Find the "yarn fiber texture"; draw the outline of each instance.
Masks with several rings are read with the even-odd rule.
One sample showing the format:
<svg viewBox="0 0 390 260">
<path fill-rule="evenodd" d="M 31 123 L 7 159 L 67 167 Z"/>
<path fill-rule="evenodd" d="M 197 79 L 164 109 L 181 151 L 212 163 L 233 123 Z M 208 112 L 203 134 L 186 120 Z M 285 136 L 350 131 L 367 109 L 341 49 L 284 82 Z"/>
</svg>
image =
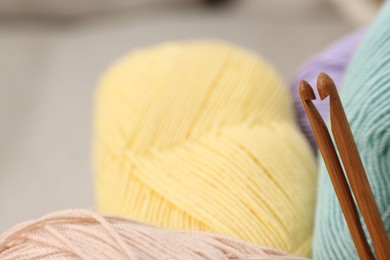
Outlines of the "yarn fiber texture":
<svg viewBox="0 0 390 260">
<path fill-rule="evenodd" d="M 104 217 L 92 211 L 80 209 L 75 209 L 51 213 L 38 219 L 19 224 L 0 236 L 0 259 L 4 260 L 19 259 L 17 260 L 43 259 L 150 259 L 265 259 L 304 260 L 304 258 L 292 256 L 277 249 L 262 247 L 224 236 L 210 233 L 185 231 L 171 231 L 144 224 L 139 222 L 113 217 Z"/>
<path fill-rule="evenodd" d="M 105 214 L 114 214 L 168 228 L 210 231 L 225 234 L 261 245 L 276 247 L 296 255 L 310 255 L 315 195 L 316 167 L 313 153 L 294 121 L 292 105 L 288 91 L 272 68 L 251 52 L 218 41 L 197 41 L 181 43 L 171 43 L 132 52 L 112 65 L 102 77 L 96 98 L 94 153 L 96 176 L 96 199 L 98 211 Z"/>
<path fill-rule="evenodd" d="M 378 207 L 388 235 L 390 237 L 390 3 L 388 0 L 382 11 L 368 31 L 352 60 L 349 66 L 340 95 L 362 160 Z M 313 255 L 315 259 L 358 259 L 357 253 L 324 164 L 320 158 L 319 188 L 315 226 Z M 368 232 L 365 230 L 368 237 Z"/>
<path fill-rule="evenodd" d="M 317 144 L 309 122 L 302 104 L 300 98 L 298 89 L 300 81 L 303 79 L 307 81 L 310 85 L 314 86 L 313 89 L 317 97 L 319 96 L 316 86 L 317 78 L 320 72 L 324 72 L 331 76 L 334 81 L 337 88 L 339 88 L 348 65 L 356 48 L 360 42 L 364 34 L 364 30 L 362 29 L 346 36 L 331 45 L 323 51 L 313 57 L 309 60 L 299 69 L 294 78 L 291 85 L 291 92 L 294 97 L 294 104 L 299 124 L 302 130 L 312 146 L 314 151 L 317 151 Z M 317 108 L 322 117 L 326 120 L 329 118 L 329 103 L 321 101 L 319 98 L 312 101 Z"/>
</svg>

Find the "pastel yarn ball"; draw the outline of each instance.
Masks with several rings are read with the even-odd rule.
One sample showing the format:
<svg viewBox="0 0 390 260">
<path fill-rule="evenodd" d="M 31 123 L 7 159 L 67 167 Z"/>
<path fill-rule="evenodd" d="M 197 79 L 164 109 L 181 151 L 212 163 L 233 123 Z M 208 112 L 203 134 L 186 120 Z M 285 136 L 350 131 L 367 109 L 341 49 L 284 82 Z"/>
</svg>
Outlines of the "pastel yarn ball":
<svg viewBox="0 0 390 260">
<path fill-rule="evenodd" d="M 96 175 L 96 201 L 99 212 L 124 216 L 167 228 L 211 231 L 228 235 L 266 246 L 276 247 L 296 255 L 310 255 L 315 196 L 316 168 L 314 156 L 308 144 L 295 123 L 290 95 L 279 77 L 270 66 L 253 53 L 221 42 L 207 41 L 170 43 L 131 52 L 113 64 L 102 76 L 96 96 L 94 151 L 94 163 Z"/>
<path fill-rule="evenodd" d="M 2 260 L 59 259 L 166 259 L 265 259 L 304 260 L 304 258 L 293 256 L 277 249 L 258 246 L 221 235 L 202 232 L 180 231 L 172 231 L 159 228 L 135 221 L 114 217 L 104 217 L 92 211 L 83 209 L 73 209 L 51 213 L 38 219 L 18 224 L 0 236 L 0 257 Z"/>
<path fill-rule="evenodd" d="M 340 88 L 346 69 L 352 57 L 364 34 L 364 30 L 361 29 L 346 36 L 338 40 L 323 51 L 315 55 L 302 65 L 294 77 L 291 84 L 291 92 L 294 97 L 294 104 L 299 125 L 312 146 L 314 151 L 317 151 L 317 144 L 311 127 L 300 99 L 298 88 L 301 80 L 305 80 L 312 86 L 317 97 L 319 96 L 316 86 L 317 78 L 320 72 L 324 72 L 331 76 L 337 88 Z M 312 101 L 321 115 L 326 121 L 329 117 L 329 103 L 318 98 Z"/>
<path fill-rule="evenodd" d="M 379 15 L 370 27 L 357 50 L 349 66 L 340 92 L 340 96 L 358 149 L 387 233 L 390 240 L 390 131 L 390 4 L 388 0 Z M 314 259 L 359 259 L 353 242 L 325 166 L 320 158 L 319 185 L 314 237 L 313 252 Z M 366 237 L 370 237 L 364 224 Z M 364 223 L 362 217 L 360 222 Z M 371 239 L 368 240 L 371 245 Z"/>
</svg>

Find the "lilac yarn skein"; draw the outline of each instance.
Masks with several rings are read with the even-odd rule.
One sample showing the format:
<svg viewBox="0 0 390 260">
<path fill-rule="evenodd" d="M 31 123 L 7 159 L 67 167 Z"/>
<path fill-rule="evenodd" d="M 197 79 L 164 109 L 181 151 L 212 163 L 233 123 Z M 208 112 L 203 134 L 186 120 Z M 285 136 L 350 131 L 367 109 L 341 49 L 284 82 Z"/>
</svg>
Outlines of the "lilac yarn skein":
<svg viewBox="0 0 390 260">
<path fill-rule="evenodd" d="M 319 96 L 317 90 L 316 85 L 317 77 L 320 72 L 324 72 L 331 76 L 338 88 L 341 84 L 346 68 L 350 60 L 364 33 L 364 30 L 359 30 L 344 37 L 332 44 L 322 52 L 309 59 L 304 65 L 300 67 L 293 80 L 291 89 L 294 100 L 294 104 L 299 125 L 315 151 L 317 151 L 317 145 L 309 122 L 307 118 L 303 107 L 301 103 L 298 91 L 299 81 L 305 80 L 312 85 L 317 98 Z M 329 116 L 329 107 L 328 102 L 321 102 L 317 99 L 313 101 L 325 121 Z"/>
</svg>

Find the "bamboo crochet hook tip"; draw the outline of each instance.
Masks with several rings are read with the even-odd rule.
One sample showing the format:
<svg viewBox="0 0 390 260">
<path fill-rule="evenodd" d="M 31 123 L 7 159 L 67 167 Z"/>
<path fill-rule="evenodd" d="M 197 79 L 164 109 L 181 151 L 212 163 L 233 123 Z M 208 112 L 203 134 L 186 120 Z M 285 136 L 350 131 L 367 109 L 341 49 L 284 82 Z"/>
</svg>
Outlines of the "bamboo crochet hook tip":
<svg viewBox="0 0 390 260">
<path fill-rule="evenodd" d="M 318 77 L 317 80 L 317 87 L 319 95 L 322 101 L 323 100 L 332 94 L 337 94 L 337 89 L 334 82 L 329 75 L 323 72 L 321 72 Z"/>
<path fill-rule="evenodd" d="M 304 101 L 315 100 L 316 98 L 315 94 L 312 88 L 309 83 L 303 80 L 301 80 L 299 86 L 299 92 L 301 97 Z"/>
</svg>

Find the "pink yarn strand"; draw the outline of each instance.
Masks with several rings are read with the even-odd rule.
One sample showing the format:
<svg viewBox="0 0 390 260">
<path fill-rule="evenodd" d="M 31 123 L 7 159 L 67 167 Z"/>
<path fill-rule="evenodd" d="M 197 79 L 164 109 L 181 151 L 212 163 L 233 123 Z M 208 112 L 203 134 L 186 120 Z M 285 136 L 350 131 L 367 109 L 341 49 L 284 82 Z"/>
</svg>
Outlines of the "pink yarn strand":
<svg viewBox="0 0 390 260">
<path fill-rule="evenodd" d="M 170 231 L 134 221 L 113 217 L 103 217 L 90 210 L 76 209 L 51 213 L 34 221 L 29 221 L 20 224 L 11 229 L 0 237 L 0 259 L 8 260 L 15 259 L 40 259 L 45 258 L 78 259 L 305 259 L 289 255 L 277 249 L 261 247 L 221 235 L 190 231 Z"/>
</svg>

